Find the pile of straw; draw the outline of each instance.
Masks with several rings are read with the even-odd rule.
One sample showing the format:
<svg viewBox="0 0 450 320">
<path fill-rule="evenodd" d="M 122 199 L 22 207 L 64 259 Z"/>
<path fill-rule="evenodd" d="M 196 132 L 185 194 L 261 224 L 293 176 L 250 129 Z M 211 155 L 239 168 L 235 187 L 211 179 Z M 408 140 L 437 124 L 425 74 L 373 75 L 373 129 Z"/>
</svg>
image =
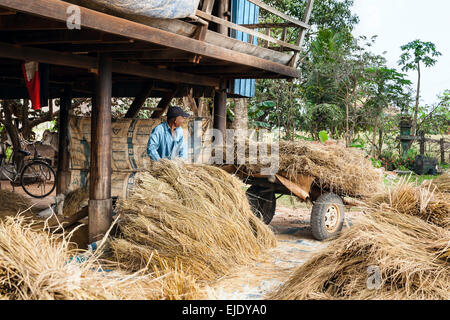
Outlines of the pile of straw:
<svg viewBox="0 0 450 320">
<path fill-rule="evenodd" d="M 441 210 L 440 206 L 431 205 L 433 193 L 418 194 L 403 183 L 398 187 L 390 192 L 391 197 L 385 197 L 385 203 L 378 196 L 373 202 L 368 214 L 362 217 L 349 229 L 345 230 L 325 248 L 296 270 L 289 280 L 276 292 L 271 295 L 271 299 L 450 299 L 450 230 L 433 224 L 442 220 L 429 217 L 440 217 L 442 213 L 432 214 L 433 209 Z M 429 213 L 418 213 L 417 202 L 424 205 L 428 203 L 424 210 Z M 380 275 L 378 284 L 375 278 L 377 269 Z M 419 201 L 416 196 L 425 196 Z M 408 206 L 408 201 L 413 201 L 412 205 Z M 450 213 L 447 206 L 447 218 Z"/>
<path fill-rule="evenodd" d="M 73 215 L 83 208 L 84 206 L 88 205 L 89 194 L 86 188 L 78 188 L 68 193 L 64 200 L 63 209 L 63 215 L 67 217 L 69 217 Z"/>
<path fill-rule="evenodd" d="M 245 264 L 255 260 L 265 249 L 276 245 L 275 237 L 269 228 L 252 213 L 241 182 L 221 169 L 204 165 L 189 165 L 174 161 L 164 160 L 153 163 L 148 171 L 139 173 L 136 177 L 134 190 L 128 199 L 119 201 L 118 205 L 121 216 L 119 222 L 120 238 L 111 240 L 110 244 L 113 254 L 113 259 L 119 261 L 123 268 L 133 271 L 143 268 L 158 269 L 162 263 L 171 269 L 181 266 L 186 273 L 193 275 L 196 279 L 211 280 L 225 274 L 233 267 L 239 264 Z"/>
<path fill-rule="evenodd" d="M 61 235 L 36 230 L 24 217 L 8 217 L 0 223 L 0 299 L 75 299 L 175 299 L 196 298 L 197 288 L 193 279 L 176 270 L 172 270 L 158 274 L 144 275 L 143 271 L 131 274 L 117 271 L 114 263 L 100 260 L 101 250 L 94 252 L 71 250 L 69 246 L 69 239 Z"/>
<path fill-rule="evenodd" d="M 31 208 L 32 204 L 30 200 L 22 195 L 6 190 L 0 190 L 0 197 L 1 201 L 0 210 L 0 218 L 13 215 Z"/>
<path fill-rule="evenodd" d="M 368 197 L 374 193 L 379 192 L 382 187 L 382 172 L 374 168 L 369 160 L 365 158 L 361 150 L 354 148 L 348 148 L 338 145 L 332 145 L 299 140 L 297 141 L 279 141 L 279 172 L 289 178 L 294 178 L 298 174 L 309 175 L 315 177 L 315 184 L 321 188 L 343 196 L 362 197 Z M 260 173 L 262 168 L 267 168 L 269 163 L 276 160 L 274 155 L 269 155 L 265 161 L 259 161 L 255 164 L 251 164 L 248 157 L 249 153 L 249 142 L 246 142 L 246 159 L 245 164 L 239 165 L 239 169 L 249 173 Z M 270 153 L 271 145 L 267 146 L 268 153 Z M 235 164 L 238 164 L 238 159 L 235 159 Z M 235 158 L 237 158 L 237 152 L 235 152 Z"/>
<path fill-rule="evenodd" d="M 438 191 L 443 192 L 450 193 L 450 174 L 449 170 L 438 177 L 434 179 L 430 180 L 423 181 L 423 185 L 426 186 L 436 187 Z"/>
<path fill-rule="evenodd" d="M 373 196 L 369 201 L 369 205 L 373 208 L 386 208 L 402 214 L 416 216 L 426 221 L 441 227 L 448 227 L 450 220 L 450 194 L 442 193 L 429 184 L 425 184 L 419 187 L 409 183 L 404 179 L 399 182 L 395 187 L 390 189 L 386 192 Z"/>
</svg>

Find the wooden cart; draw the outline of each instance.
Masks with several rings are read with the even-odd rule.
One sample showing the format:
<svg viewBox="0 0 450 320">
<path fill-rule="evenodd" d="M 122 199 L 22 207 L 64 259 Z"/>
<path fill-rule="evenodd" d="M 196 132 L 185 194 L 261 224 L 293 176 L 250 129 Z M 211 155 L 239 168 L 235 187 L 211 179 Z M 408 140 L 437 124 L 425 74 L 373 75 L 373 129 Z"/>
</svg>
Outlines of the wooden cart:
<svg viewBox="0 0 450 320">
<path fill-rule="evenodd" d="M 345 215 L 345 206 L 360 206 L 364 204 L 360 201 L 351 197 L 341 196 L 320 188 L 314 182 L 314 177 L 301 174 L 297 174 L 296 177 L 286 178 L 288 176 L 284 171 L 271 176 L 267 176 L 259 174 L 249 174 L 241 170 L 236 165 L 227 165 L 222 167 L 226 171 L 235 175 L 251 186 L 247 189 L 246 193 L 253 211 L 258 216 L 267 224 L 270 223 L 275 213 L 277 194 L 288 195 L 294 195 L 304 202 L 310 202 L 313 204 L 310 222 L 313 236 L 318 240 L 324 240 L 336 236 L 341 230 L 343 226 Z"/>
</svg>

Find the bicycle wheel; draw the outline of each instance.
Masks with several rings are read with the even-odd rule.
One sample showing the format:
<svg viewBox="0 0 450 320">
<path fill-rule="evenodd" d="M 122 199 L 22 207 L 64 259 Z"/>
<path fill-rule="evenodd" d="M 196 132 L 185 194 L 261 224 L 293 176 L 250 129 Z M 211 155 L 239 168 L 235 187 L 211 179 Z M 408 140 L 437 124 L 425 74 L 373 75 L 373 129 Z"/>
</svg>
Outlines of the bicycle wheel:
<svg viewBox="0 0 450 320">
<path fill-rule="evenodd" d="M 35 160 L 25 165 L 22 171 L 20 180 L 22 187 L 27 194 L 35 198 L 43 198 L 47 196 L 52 193 L 56 186 L 55 172 L 51 166 L 47 163 L 39 160 Z"/>
</svg>

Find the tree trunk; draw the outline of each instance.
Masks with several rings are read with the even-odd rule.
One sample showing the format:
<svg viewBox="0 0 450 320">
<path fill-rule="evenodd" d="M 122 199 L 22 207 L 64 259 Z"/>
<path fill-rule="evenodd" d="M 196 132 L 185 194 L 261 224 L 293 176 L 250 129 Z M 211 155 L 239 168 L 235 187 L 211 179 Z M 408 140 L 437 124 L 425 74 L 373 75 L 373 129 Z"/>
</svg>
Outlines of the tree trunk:
<svg viewBox="0 0 450 320">
<path fill-rule="evenodd" d="M 375 157 L 376 147 L 376 139 L 378 128 L 379 119 L 378 114 L 375 119 L 375 121 L 373 131 L 372 146 L 372 151 L 371 153 L 372 157 Z"/>
<path fill-rule="evenodd" d="M 345 136 L 346 144 L 347 149 L 350 145 L 350 140 L 349 123 L 349 107 L 347 102 L 346 104 L 346 132 Z"/>
<path fill-rule="evenodd" d="M 248 129 L 248 114 L 247 103 L 247 99 L 243 98 L 235 98 L 234 100 L 235 104 L 234 109 L 235 117 L 233 123 L 233 129 L 237 130 L 240 129 L 247 131 Z"/>
<path fill-rule="evenodd" d="M 379 129 L 379 135 L 378 146 L 377 157 L 379 158 L 381 155 L 383 145 L 384 141 L 383 136 L 383 129 L 381 126 Z"/>
<path fill-rule="evenodd" d="M 14 162 L 18 171 L 20 169 L 19 165 L 23 159 L 23 155 L 17 151 L 21 149 L 19 137 L 19 132 L 17 128 L 14 124 L 12 118 L 12 113 L 10 105 L 7 100 L 3 100 L 3 107 L 5 120 L 4 122 L 5 128 L 11 140 L 14 153 Z"/>
<path fill-rule="evenodd" d="M 418 61 L 417 65 L 418 77 L 417 88 L 415 105 L 413 121 L 412 126 L 412 135 L 414 136 L 416 135 L 417 125 L 418 110 L 419 106 L 420 92 L 420 87 L 421 75 L 420 68 L 420 64 Z"/>
</svg>

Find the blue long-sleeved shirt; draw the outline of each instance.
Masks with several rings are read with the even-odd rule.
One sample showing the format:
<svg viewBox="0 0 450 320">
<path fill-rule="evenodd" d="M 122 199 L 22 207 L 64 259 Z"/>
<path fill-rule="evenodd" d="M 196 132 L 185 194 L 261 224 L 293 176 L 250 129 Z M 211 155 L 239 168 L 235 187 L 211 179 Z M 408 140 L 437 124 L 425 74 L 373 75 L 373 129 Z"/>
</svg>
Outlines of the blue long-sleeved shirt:
<svg viewBox="0 0 450 320">
<path fill-rule="evenodd" d="M 184 137 L 183 130 L 180 126 L 174 130 L 173 136 L 170 128 L 167 122 L 164 122 L 155 127 L 152 132 L 149 139 L 147 148 L 147 152 L 151 159 L 157 161 L 163 158 L 173 159 L 177 157 L 187 159 L 187 153 L 186 146 L 184 142 Z"/>
</svg>

